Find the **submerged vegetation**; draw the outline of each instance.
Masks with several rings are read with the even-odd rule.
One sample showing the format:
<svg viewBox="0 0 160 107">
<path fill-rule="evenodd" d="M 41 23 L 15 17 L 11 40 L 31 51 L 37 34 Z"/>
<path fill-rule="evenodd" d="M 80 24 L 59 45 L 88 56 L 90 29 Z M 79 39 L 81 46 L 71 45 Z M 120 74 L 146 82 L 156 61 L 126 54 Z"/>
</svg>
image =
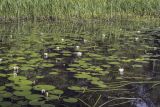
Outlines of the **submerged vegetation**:
<svg viewBox="0 0 160 107">
<path fill-rule="evenodd" d="M 144 17 L 150 18 L 151 17 L 155 17 L 159 18 L 160 12 L 160 1 L 158 0 L 83 0 L 83 3 L 82 0 L 0 0 L 0 13 L 1 19 L 11 20 L 14 19 L 30 19 L 34 20 L 43 19 L 54 20 L 57 18 L 63 19 L 78 18 L 85 19 L 92 18 L 96 18 L 103 19 L 115 17 L 125 17 L 129 18 Z"/>
</svg>

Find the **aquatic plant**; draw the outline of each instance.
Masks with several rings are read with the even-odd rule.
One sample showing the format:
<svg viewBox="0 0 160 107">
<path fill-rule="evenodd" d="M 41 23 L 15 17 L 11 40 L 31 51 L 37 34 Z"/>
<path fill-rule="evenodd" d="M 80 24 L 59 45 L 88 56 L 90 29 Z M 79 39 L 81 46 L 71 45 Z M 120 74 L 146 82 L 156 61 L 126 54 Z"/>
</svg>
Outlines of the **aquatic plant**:
<svg viewBox="0 0 160 107">
<path fill-rule="evenodd" d="M 146 2 L 146 0 L 138 0 L 140 1 L 134 0 L 130 1 L 124 0 L 86 0 L 82 2 L 81 0 L 75 0 L 77 1 L 72 0 L 68 0 L 64 2 L 63 0 L 44 0 L 46 1 L 40 0 L 35 0 L 27 1 L 29 0 L 17 1 L 5 0 L 1 0 L 0 3 L 0 15 L 4 17 L 6 19 L 13 19 L 15 18 L 19 20 L 20 19 L 30 19 L 28 18 L 35 20 L 42 19 L 55 20 L 55 18 L 60 18 L 67 19 L 76 17 L 81 18 L 93 18 L 100 17 L 104 19 L 105 18 L 116 16 L 122 17 L 123 16 L 127 16 L 125 17 L 131 16 L 135 16 L 134 19 L 137 15 L 140 16 L 152 16 L 157 17 L 159 14 L 159 9 L 160 1 L 158 0 L 150 0 Z"/>
</svg>

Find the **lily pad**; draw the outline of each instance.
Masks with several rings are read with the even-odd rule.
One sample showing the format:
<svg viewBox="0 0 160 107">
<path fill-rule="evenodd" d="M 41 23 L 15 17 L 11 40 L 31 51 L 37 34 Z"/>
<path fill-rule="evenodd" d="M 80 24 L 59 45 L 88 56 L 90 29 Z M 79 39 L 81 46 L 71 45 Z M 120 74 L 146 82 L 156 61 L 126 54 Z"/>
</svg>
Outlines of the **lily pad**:
<svg viewBox="0 0 160 107">
<path fill-rule="evenodd" d="M 2 97 L 5 98 L 10 98 L 13 94 L 9 92 L 6 92 L 2 94 Z"/>
<path fill-rule="evenodd" d="M 0 73 L 0 77 L 6 77 L 6 74 L 4 74 Z"/>
<path fill-rule="evenodd" d="M 0 91 L 4 90 L 6 87 L 4 86 L 0 86 Z"/>
<path fill-rule="evenodd" d="M 65 92 L 62 90 L 55 89 L 51 91 L 49 91 L 49 93 L 59 95 L 63 94 Z"/>
<path fill-rule="evenodd" d="M 30 90 L 33 88 L 30 86 L 26 85 L 22 85 L 20 86 L 14 86 L 13 89 L 18 90 L 25 90 L 23 91 L 27 90 L 25 91 Z"/>
<path fill-rule="evenodd" d="M 15 91 L 13 94 L 17 96 L 24 96 L 31 95 L 31 92 L 29 91 Z"/>
<path fill-rule="evenodd" d="M 79 101 L 75 98 L 70 98 L 72 97 L 68 98 L 64 98 L 63 101 L 66 102 L 71 103 L 75 103 Z"/>
<path fill-rule="evenodd" d="M 70 87 L 67 88 L 74 91 L 82 91 L 84 89 L 82 87 L 78 86 L 72 86 Z"/>
<path fill-rule="evenodd" d="M 41 91 L 43 89 L 50 91 L 50 90 L 54 90 L 55 88 L 55 86 L 51 85 L 37 85 L 32 88 L 35 90 Z"/>
<path fill-rule="evenodd" d="M 34 101 L 30 101 L 29 104 L 33 106 L 36 106 L 41 105 L 45 103 L 44 101 L 32 100 Z"/>
<path fill-rule="evenodd" d="M 48 100 L 58 100 L 59 98 L 59 96 L 55 95 L 49 95 L 49 96 L 45 98 Z"/>
<path fill-rule="evenodd" d="M 0 107 L 11 107 L 12 105 L 12 103 L 7 101 L 2 102 L 0 103 Z"/>
<path fill-rule="evenodd" d="M 38 100 L 42 99 L 43 96 L 42 95 L 34 94 L 28 94 L 30 95 L 26 95 L 25 98 L 32 101 L 32 100 L 36 100 L 34 99 Z"/>
</svg>

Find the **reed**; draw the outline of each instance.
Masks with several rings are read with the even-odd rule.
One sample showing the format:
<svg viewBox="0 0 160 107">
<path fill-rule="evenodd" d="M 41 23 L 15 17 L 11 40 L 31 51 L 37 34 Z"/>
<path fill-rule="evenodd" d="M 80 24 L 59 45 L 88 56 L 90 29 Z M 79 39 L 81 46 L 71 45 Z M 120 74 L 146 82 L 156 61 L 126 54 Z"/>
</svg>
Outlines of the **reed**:
<svg viewBox="0 0 160 107">
<path fill-rule="evenodd" d="M 1 19 L 22 19 L 20 18 L 34 19 L 34 20 L 39 18 L 44 19 L 51 19 L 58 18 L 62 19 L 79 18 L 86 19 L 95 18 L 104 19 L 112 17 L 138 17 L 136 16 L 145 17 L 159 17 L 160 13 L 160 0 L 0 0 L 0 15 Z"/>
</svg>

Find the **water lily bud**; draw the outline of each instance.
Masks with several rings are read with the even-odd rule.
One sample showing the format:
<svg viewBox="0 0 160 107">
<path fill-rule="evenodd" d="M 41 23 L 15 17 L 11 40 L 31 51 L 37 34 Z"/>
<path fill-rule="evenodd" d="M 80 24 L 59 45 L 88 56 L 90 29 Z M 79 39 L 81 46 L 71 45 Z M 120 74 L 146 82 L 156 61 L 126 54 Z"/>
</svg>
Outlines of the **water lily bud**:
<svg viewBox="0 0 160 107">
<path fill-rule="evenodd" d="M 12 34 L 11 36 L 10 34 L 10 38 L 13 38 Z"/>
<path fill-rule="evenodd" d="M 35 85 L 36 83 L 35 79 L 33 82 L 32 80 L 32 84 Z"/>
<path fill-rule="evenodd" d="M 41 32 L 40 35 L 44 35 L 45 34 Z"/>
<path fill-rule="evenodd" d="M 102 34 L 102 38 L 105 38 L 107 36 L 104 34 Z"/>
<path fill-rule="evenodd" d="M 87 40 L 85 39 L 82 41 L 85 43 L 87 43 Z"/>
<path fill-rule="evenodd" d="M 49 95 L 49 93 L 48 92 L 45 93 L 46 95 L 47 98 Z"/>
</svg>

